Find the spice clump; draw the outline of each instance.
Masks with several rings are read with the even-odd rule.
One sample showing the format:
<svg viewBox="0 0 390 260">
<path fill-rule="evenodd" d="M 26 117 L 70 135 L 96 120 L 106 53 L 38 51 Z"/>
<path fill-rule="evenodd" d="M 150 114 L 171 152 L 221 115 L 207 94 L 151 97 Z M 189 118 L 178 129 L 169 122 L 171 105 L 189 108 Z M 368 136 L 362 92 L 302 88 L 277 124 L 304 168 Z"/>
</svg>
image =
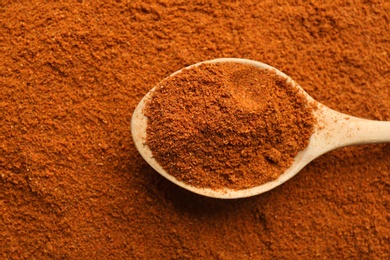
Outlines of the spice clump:
<svg viewBox="0 0 390 260">
<path fill-rule="evenodd" d="M 311 106 L 297 87 L 291 84 L 271 70 L 265 70 L 249 65 L 231 62 L 214 64 L 204 64 L 186 69 L 162 81 L 156 88 L 151 98 L 145 106 L 144 113 L 148 118 L 146 143 L 152 152 L 154 158 L 168 173 L 184 183 L 200 188 L 222 189 L 226 188 L 238 190 L 254 187 L 276 179 L 291 165 L 295 156 L 308 145 L 309 139 L 313 131 L 314 119 Z"/>
</svg>

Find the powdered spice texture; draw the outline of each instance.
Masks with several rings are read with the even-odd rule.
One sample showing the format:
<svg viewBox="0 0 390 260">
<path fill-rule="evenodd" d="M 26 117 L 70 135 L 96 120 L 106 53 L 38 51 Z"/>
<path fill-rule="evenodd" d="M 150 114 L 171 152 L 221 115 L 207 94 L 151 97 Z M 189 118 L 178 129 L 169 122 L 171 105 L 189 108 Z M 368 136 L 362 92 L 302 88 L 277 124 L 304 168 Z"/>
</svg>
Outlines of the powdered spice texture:
<svg viewBox="0 0 390 260">
<path fill-rule="evenodd" d="M 236 63 L 204 64 L 184 70 L 162 81 L 156 88 L 151 98 L 145 106 L 144 113 L 148 118 L 147 135 L 147 144 L 158 163 L 171 175 L 180 181 L 196 187 L 218 189 L 226 188 L 233 189 L 242 189 L 254 187 L 275 179 L 291 165 L 296 154 L 307 146 L 313 127 L 312 109 L 298 88 L 289 83 L 273 71 L 260 69 L 253 66 Z"/>
<path fill-rule="evenodd" d="M 0 9 L 0 259 L 298 259 L 388 259 L 390 250 L 390 144 L 368 145 L 345 148 L 329 153 L 315 160 L 289 181 L 269 192 L 251 198 L 225 201 L 198 196 L 172 184 L 149 167 L 142 158 L 133 144 L 129 128 L 132 113 L 143 96 L 164 77 L 186 66 L 219 57 L 238 57 L 261 61 L 279 69 L 291 77 L 315 99 L 334 109 L 354 116 L 390 121 L 390 2 L 382 0 L 357 1 L 353 0 L 271 1 L 248 0 L 236 1 L 123 0 L 111 1 L 66 0 L 60 1 L 27 1 L 1 0 Z"/>
</svg>

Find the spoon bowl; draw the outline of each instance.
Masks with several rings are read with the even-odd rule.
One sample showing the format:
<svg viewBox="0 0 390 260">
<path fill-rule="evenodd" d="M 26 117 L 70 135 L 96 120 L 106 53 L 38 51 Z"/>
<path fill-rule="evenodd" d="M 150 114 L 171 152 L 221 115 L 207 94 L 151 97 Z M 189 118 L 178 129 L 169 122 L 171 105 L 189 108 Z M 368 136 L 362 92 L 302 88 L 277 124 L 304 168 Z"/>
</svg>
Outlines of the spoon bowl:
<svg viewBox="0 0 390 260">
<path fill-rule="evenodd" d="M 186 69 L 206 63 L 215 63 L 232 62 L 246 64 L 265 70 L 273 70 L 279 75 L 286 79 L 289 83 L 298 88 L 303 95 L 313 106 L 313 115 L 316 121 L 313 133 L 309 140 L 308 146 L 297 154 L 291 166 L 287 169 L 276 179 L 255 187 L 241 190 L 225 189 L 220 189 L 216 190 L 207 188 L 198 188 L 177 180 L 163 169 L 153 157 L 152 153 L 146 143 L 148 118 L 143 113 L 145 105 L 151 99 L 156 88 L 154 88 L 145 95 L 136 108 L 133 114 L 131 122 L 131 130 L 134 142 L 138 150 L 147 163 L 159 173 L 166 178 L 177 185 L 195 193 L 209 197 L 224 199 L 231 199 L 248 197 L 260 194 L 268 191 L 282 184 L 294 176 L 309 163 L 316 158 L 329 151 L 339 148 L 352 145 L 375 143 L 390 142 L 390 122 L 384 121 L 376 121 L 363 119 L 351 116 L 338 112 L 327 107 L 316 101 L 288 76 L 282 72 L 266 64 L 252 60 L 232 58 L 222 58 L 201 62 L 190 66 L 184 69 Z M 179 70 L 171 75 L 172 76 L 183 71 Z"/>
</svg>

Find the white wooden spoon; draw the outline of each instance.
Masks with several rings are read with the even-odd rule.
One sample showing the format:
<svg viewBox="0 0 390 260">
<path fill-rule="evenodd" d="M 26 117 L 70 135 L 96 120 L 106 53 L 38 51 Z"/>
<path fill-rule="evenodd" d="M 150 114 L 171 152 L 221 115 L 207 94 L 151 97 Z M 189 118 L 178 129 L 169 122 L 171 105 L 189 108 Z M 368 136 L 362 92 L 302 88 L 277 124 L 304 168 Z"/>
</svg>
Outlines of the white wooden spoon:
<svg viewBox="0 0 390 260">
<path fill-rule="evenodd" d="M 198 188 L 177 180 L 163 169 L 153 157 L 152 153 L 146 143 L 148 118 L 144 115 L 143 111 L 146 103 L 152 97 L 155 87 L 145 95 L 136 108 L 133 114 L 131 122 L 131 128 L 133 139 L 138 150 L 147 163 L 163 176 L 174 183 L 188 190 L 198 194 L 214 198 L 229 199 L 248 197 L 260 194 L 270 190 L 284 183 L 295 175 L 310 162 L 316 158 L 329 151 L 339 148 L 352 145 L 376 143 L 390 142 L 390 122 L 386 121 L 377 121 L 362 119 L 337 112 L 327 107 L 316 101 L 310 96 L 297 84 L 287 75 L 268 65 L 260 62 L 250 60 L 233 58 L 224 58 L 206 61 L 192 65 L 188 67 L 198 66 L 203 63 L 210 63 L 233 62 L 247 64 L 263 69 L 271 69 L 299 88 L 309 102 L 314 102 L 318 108 L 312 111 L 317 122 L 314 127 L 314 132 L 310 138 L 308 146 L 302 151 L 297 154 L 292 165 L 282 174 L 277 179 L 252 188 L 240 190 L 225 189 L 217 190 L 206 188 Z M 171 76 L 182 71 L 180 70 L 171 75 Z"/>
</svg>

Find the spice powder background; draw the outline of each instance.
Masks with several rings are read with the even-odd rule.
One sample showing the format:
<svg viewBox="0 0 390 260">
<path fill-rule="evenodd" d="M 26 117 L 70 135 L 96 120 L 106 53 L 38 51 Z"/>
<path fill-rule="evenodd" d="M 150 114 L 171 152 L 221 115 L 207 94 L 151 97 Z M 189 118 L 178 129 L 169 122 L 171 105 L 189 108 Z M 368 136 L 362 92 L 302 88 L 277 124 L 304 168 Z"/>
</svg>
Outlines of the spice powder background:
<svg viewBox="0 0 390 260">
<path fill-rule="evenodd" d="M 163 78 L 182 67 L 201 61 L 219 57 L 240 57 L 265 62 L 287 73 L 316 99 L 334 109 L 356 116 L 379 120 L 390 120 L 390 3 L 386 1 L 229 1 L 220 4 L 203 1 L 113 1 L 109 3 L 94 1 L 3 1 L 0 6 L 0 258 L 5 259 L 154 259 L 158 258 L 263 259 L 278 258 L 287 259 L 340 258 L 387 259 L 390 253 L 390 144 L 370 145 L 347 148 L 332 152 L 316 160 L 290 181 L 268 193 L 247 199 L 225 201 L 206 198 L 187 192 L 163 179 L 144 162 L 132 142 L 129 127 L 132 112 L 143 95 Z"/>
</svg>

